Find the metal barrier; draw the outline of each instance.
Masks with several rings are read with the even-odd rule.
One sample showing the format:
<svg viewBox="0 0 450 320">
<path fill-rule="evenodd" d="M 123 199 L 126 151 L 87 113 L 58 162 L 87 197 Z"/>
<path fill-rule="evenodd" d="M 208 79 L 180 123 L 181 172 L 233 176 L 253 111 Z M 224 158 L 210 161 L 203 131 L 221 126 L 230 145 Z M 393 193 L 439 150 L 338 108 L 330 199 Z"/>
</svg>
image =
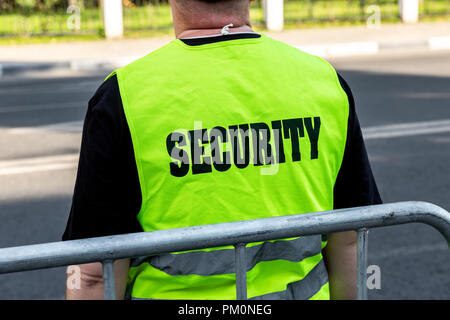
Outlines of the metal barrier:
<svg viewBox="0 0 450 320">
<path fill-rule="evenodd" d="M 435 205 L 424 202 L 401 202 L 395 203 L 322 212 L 284 216 L 166 230 L 61 242 L 0 249 L 0 274 L 6 273 L 96 262 L 103 262 L 104 299 L 115 299 L 113 264 L 115 260 L 133 257 L 149 256 L 166 253 L 231 245 L 235 246 L 236 285 L 237 299 L 246 299 L 246 244 L 263 241 L 352 230 L 358 230 L 357 259 L 357 294 L 359 299 L 367 299 L 366 275 L 367 265 L 367 230 L 371 228 L 417 222 L 428 224 L 438 230 L 450 245 L 450 213 Z"/>
</svg>

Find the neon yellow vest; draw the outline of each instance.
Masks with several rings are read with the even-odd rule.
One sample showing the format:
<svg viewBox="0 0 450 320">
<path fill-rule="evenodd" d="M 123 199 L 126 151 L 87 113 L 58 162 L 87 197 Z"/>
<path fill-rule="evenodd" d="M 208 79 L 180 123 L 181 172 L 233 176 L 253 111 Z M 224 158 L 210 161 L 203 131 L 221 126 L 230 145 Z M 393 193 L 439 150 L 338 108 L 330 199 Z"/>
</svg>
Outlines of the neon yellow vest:
<svg viewBox="0 0 450 320">
<path fill-rule="evenodd" d="M 266 36 L 258 38 L 225 41 L 197 46 L 189 46 L 177 40 L 113 73 L 117 76 L 125 114 L 130 128 L 142 193 L 142 205 L 138 219 L 144 231 L 149 231 L 328 210 L 333 209 L 333 189 L 343 156 L 346 139 L 348 114 L 348 99 L 340 85 L 335 70 L 326 62 Z M 232 246 L 135 259 L 129 271 L 129 289 L 131 297 L 145 299 L 236 299 L 233 251 Z M 248 268 L 247 277 L 248 297 L 256 299 L 329 299 L 328 279 L 320 251 L 326 244 L 319 235 L 247 245 Z"/>
</svg>

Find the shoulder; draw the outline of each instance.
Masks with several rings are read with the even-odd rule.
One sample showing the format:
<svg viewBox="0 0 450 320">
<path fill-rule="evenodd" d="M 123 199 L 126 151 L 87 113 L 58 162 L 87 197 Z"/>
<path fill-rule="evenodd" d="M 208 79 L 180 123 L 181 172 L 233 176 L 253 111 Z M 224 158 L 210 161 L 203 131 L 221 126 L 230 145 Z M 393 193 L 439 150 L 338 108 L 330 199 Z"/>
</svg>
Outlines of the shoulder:
<svg viewBox="0 0 450 320">
<path fill-rule="evenodd" d="M 104 102 L 109 102 L 113 99 L 120 98 L 120 93 L 117 78 L 117 74 L 113 73 L 103 82 L 101 84 L 96 91 L 92 97 L 89 101 L 89 105 L 91 109 L 95 108 L 96 110 L 103 109 L 108 106 Z"/>
<path fill-rule="evenodd" d="M 289 68 L 295 72 L 302 74 L 304 78 L 308 79 L 309 83 L 313 84 L 317 88 L 322 88 L 325 90 L 333 90 L 336 94 L 336 99 L 344 98 L 342 90 L 343 88 L 337 72 L 331 63 L 323 58 L 304 51 L 297 47 L 290 45 L 278 40 L 265 36 L 267 44 L 271 50 L 273 56 L 277 56 L 277 59 L 282 61 L 282 64 L 291 66 Z"/>
<path fill-rule="evenodd" d="M 277 40 L 268 36 L 264 35 L 265 40 L 268 45 L 277 50 L 278 55 L 283 53 L 291 59 L 295 59 L 304 62 L 304 63 L 316 68 L 324 68 L 335 71 L 334 70 L 333 66 L 325 59 L 315 55 L 307 52 L 303 50 L 299 47 L 291 45 L 279 40 Z"/>
<path fill-rule="evenodd" d="M 114 74 L 105 79 L 98 88 L 92 97 L 89 101 L 85 122 L 85 128 L 90 135 L 101 130 L 105 130 L 113 132 L 121 132 L 124 127 L 124 114 L 121 96 L 116 75 Z"/>
</svg>

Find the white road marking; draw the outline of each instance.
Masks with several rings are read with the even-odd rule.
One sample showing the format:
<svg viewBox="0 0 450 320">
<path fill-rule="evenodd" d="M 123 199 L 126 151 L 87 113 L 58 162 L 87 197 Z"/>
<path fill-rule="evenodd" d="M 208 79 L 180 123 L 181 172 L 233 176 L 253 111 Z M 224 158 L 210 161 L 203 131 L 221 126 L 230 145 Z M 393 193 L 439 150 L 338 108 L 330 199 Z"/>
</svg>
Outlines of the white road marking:
<svg viewBox="0 0 450 320">
<path fill-rule="evenodd" d="M 76 168 L 79 155 L 77 154 L 64 154 L 66 155 L 47 156 L 21 159 L 7 160 L 0 161 L 0 176 L 31 173 L 38 172 L 71 169 Z"/>
<path fill-rule="evenodd" d="M 364 140 L 381 139 L 399 137 L 433 134 L 446 132 L 450 132 L 450 119 L 443 119 L 445 120 L 440 120 L 417 122 L 396 124 L 376 126 L 364 128 L 362 129 Z"/>
<path fill-rule="evenodd" d="M 83 123 L 84 121 L 80 120 L 76 121 L 57 123 L 48 125 L 29 127 L 18 127 L 5 130 L 7 134 L 21 135 L 24 134 L 32 134 L 43 131 L 48 131 L 53 132 L 51 131 L 62 132 L 82 132 Z"/>
</svg>

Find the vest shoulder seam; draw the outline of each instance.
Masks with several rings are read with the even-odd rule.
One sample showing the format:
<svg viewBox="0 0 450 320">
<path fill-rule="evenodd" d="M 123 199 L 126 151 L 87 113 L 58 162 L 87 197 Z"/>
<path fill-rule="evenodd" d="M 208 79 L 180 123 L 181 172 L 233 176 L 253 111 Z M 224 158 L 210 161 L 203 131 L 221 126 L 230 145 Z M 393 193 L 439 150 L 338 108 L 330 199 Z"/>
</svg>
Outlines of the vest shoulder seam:
<svg viewBox="0 0 450 320">
<path fill-rule="evenodd" d="M 132 113 L 132 108 L 129 108 L 128 99 L 124 82 L 124 79 L 121 73 L 121 68 L 113 72 L 117 77 L 118 86 L 120 95 L 122 99 L 122 105 L 124 109 L 124 115 L 129 127 L 132 144 L 138 173 L 139 181 L 141 181 L 141 179 L 145 179 L 141 160 L 138 156 L 141 152 L 140 144 L 138 139 L 133 139 L 136 135 L 136 131 L 132 117 L 129 117 L 130 113 Z M 142 202 L 145 200 L 144 196 L 147 192 L 145 183 L 140 183 L 141 196 Z M 141 214 L 144 207 L 141 203 L 141 208 L 137 215 L 137 220 Z"/>
<path fill-rule="evenodd" d="M 325 65 L 327 65 L 330 72 L 331 73 L 337 88 L 337 89 L 344 100 L 345 102 L 345 111 L 344 115 L 345 125 L 345 142 L 343 146 L 342 156 L 340 160 L 340 163 L 338 169 L 334 178 L 334 184 L 336 183 L 337 177 L 339 174 L 339 172 L 343 162 L 345 151 L 345 146 L 347 141 L 348 131 L 348 120 L 349 116 L 350 108 L 349 98 L 344 90 L 341 85 L 336 71 L 332 65 L 326 60 L 320 57 L 311 55 L 317 59 L 321 60 Z"/>
</svg>

